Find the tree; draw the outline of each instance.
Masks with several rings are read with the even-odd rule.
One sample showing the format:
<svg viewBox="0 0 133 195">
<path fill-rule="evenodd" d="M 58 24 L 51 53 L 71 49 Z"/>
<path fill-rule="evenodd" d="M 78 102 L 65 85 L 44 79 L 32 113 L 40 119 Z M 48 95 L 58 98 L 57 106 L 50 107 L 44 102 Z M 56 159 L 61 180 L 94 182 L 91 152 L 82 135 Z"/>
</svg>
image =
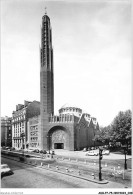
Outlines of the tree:
<svg viewBox="0 0 133 195">
<path fill-rule="evenodd" d="M 131 142 L 131 117 L 132 115 L 131 110 L 128 110 L 124 112 L 120 111 L 116 117 L 114 119 L 111 125 L 111 137 L 113 142 L 117 142 L 118 141 L 122 143 L 123 144 L 127 144 L 127 145 L 129 144 L 130 146 Z"/>
<path fill-rule="evenodd" d="M 114 119 L 111 125 L 109 125 L 105 127 L 100 127 L 100 132 L 94 138 L 95 141 L 99 141 L 104 144 L 109 144 L 109 142 L 112 142 L 113 146 L 114 144 L 115 146 L 116 142 L 121 142 L 123 144 L 127 144 L 127 148 L 129 144 L 130 146 L 131 144 L 131 117 L 132 115 L 131 110 L 128 110 L 124 112 L 122 111 L 120 111 L 116 117 Z"/>
<path fill-rule="evenodd" d="M 111 132 L 110 133 L 111 130 L 110 125 L 106 127 L 100 127 L 100 129 L 99 134 L 95 135 L 94 139 L 96 140 L 94 141 L 98 141 L 104 144 L 107 144 L 108 145 L 110 140 L 110 136 Z"/>
</svg>

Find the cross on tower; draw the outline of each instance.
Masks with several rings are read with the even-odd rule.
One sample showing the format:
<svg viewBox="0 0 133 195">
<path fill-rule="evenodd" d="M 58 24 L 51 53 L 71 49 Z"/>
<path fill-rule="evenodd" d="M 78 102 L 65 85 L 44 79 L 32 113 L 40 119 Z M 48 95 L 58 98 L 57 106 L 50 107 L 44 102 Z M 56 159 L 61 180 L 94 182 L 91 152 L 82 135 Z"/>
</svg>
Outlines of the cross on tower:
<svg viewBox="0 0 133 195">
<path fill-rule="evenodd" d="M 45 7 L 45 15 L 47 15 L 47 7 Z"/>
</svg>

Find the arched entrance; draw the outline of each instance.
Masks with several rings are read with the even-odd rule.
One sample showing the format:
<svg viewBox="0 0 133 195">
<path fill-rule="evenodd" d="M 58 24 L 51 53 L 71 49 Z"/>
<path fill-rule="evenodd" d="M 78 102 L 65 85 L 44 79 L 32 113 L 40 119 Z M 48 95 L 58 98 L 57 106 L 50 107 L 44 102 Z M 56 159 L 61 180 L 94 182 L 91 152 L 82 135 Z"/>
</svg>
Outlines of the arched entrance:
<svg viewBox="0 0 133 195">
<path fill-rule="evenodd" d="M 50 137 L 50 139 L 49 144 L 48 142 L 50 148 L 53 149 L 68 149 L 68 147 L 69 139 L 67 130 L 63 127 L 61 126 L 56 126 L 52 128 L 51 128 L 48 133 L 48 137 Z"/>
<path fill-rule="evenodd" d="M 65 131 L 58 129 L 54 131 L 52 135 L 52 148 L 55 149 L 65 149 L 66 147 L 67 133 Z"/>
</svg>

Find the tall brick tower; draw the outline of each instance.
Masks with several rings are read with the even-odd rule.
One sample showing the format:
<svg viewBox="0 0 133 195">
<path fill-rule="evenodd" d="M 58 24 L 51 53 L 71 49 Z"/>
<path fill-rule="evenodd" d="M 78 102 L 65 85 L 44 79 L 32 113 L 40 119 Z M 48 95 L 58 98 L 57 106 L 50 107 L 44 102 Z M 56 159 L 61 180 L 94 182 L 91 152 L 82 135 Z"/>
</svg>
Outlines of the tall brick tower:
<svg viewBox="0 0 133 195">
<path fill-rule="evenodd" d="M 40 110 L 41 114 L 41 148 L 43 149 L 47 149 L 47 138 L 48 124 L 49 116 L 54 114 L 54 82 L 53 63 L 53 57 L 52 38 L 52 32 L 50 23 L 50 19 L 47 15 L 46 11 L 45 10 L 45 14 L 42 18 L 41 38 L 40 58 L 40 65 L 41 63 L 40 72 L 40 96 L 41 106 Z"/>
</svg>

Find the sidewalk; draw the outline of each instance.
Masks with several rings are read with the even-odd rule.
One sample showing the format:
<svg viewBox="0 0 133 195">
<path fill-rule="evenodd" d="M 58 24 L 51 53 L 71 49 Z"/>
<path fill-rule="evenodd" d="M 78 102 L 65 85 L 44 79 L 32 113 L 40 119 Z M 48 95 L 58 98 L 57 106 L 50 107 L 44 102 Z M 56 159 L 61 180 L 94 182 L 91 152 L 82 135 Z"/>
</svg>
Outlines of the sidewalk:
<svg viewBox="0 0 133 195">
<path fill-rule="evenodd" d="M 49 165 L 43 165 L 42 163 L 42 166 L 36 166 L 39 168 L 46 169 L 50 171 L 52 171 L 63 174 L 78 178 L 86 180 L 92 182 L 100 184 L 106 184 L 109 182 L 105 180 L 99 181 L 98 178 L 94 178 L 94 175 L 92 180 L 92 177 L 88 175 L 88 177 L 82 174 L 81 174 L 80 170 L 76 171 L 72 169 L 66 168 L 67 169 L 58 166 L 54 167 L 56 166 L 52 166 L 48 164 Z"/>
</svg>

